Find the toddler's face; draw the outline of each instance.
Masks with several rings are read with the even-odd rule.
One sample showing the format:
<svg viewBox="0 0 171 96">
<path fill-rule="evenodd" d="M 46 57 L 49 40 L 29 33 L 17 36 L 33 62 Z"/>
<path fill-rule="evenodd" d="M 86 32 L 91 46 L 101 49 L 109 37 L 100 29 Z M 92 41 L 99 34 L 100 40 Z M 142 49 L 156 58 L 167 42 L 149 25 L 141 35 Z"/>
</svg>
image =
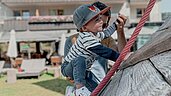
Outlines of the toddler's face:
<svg viewBox="0 0 171 96">
<path fill-rule="evenodd" d="M 89 32 L 95 32 L 93 33 L 101 32 L 103 30 L 102 25 L 103 27 L 102 15 L 99 15 L 94 18 L 84 26 L 84 29 Z"/>
</svg>

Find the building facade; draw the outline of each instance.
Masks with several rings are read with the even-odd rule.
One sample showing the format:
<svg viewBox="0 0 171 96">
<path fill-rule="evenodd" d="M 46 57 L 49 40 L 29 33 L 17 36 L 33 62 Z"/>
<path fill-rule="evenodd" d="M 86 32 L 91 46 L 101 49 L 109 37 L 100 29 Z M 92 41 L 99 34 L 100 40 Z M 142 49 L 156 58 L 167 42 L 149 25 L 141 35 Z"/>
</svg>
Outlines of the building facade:
<svg viewBox="0 0 171 96">
<path fill-rule="evenodd" d="M 75 33 L 76 32 L 76 28 L 74 24 L 73 25 L 72 17 L 73 11 L 79 6 L 83 4 L 92 3 L 98 0 L 1 0 L 0 3 L 0 33 L 1 31 L 0 37 L 1 35 L 0 41 L 5 42 L 9 41 L 9 36 L 3 37 L 1 36 L 4 36 L 12 30 L 14 29 L 18 35 L 16 36 L 20 36 L 17 40 L 18 42 L 19 50 L 17 51 L 21 51 L 21 42 L 30 41 L 28 42 L 33 42 L 36 40 L 26 35 L 23 36 L 23 38 L 27 38 L 26 40 L 22 39 L 20 39 L 21 33 L 25 32 L 35 34 L 34 32 L 39 32 L 40 36 L 42 36 L 46 35 L 47 37 L 41 37 L 37 36 L 38 40 L 37 38 L 36 42 L 42 41 L 41 42 L 49 41 L 46 39 L 49 38 L 50 43 L 51 42 L 57 42 L 56 46 L 57 48 L 59 43 L 58 40 L 60 41 L 61 34 L 65 33 L 67 37 L 68 36 Z M 115 20 L 118 13 L 124 14 L 128 17 L 128 21 L 125 27 L 126 31 L 128 31 L 128 32 L 133 29 L 130 29 L 136 27 L 137 24 L 144 13 L 149 0 L 99 0 L 102 2 L 110 6 L 111 6 L 112 15 L 111 20 L 111 21 Z M 157 0 L 157 1 L 152 11 L 145 27 L 152 29 L 155 31 L 159 25 L 161 25 L 162 21 L 160 9 L 160 1 L 162 0 Z M 146 32 L 148 30 L 145 30 L 142 35 L 139 36 L 137 40 L 138 48 L 144 44 L 149 39 L 150 39 L 149 33 L 147 35 Z M 47 31 L 52 36 L 50 37 L 47 36 Z M 39 46 L 38 49 L 34 50 L 35 51 L 39 51 Z M 130 36 L 130 35 L 127 36 L 128 40 Z M 38 43 L 34 46 L 39 45 Z M 150 33 L 151 35 L 153 32 Z M 53 35 L 56 34 L 56 36 Z M 116 36 L 113 37 L 116 38 Z"/>
<path fill-rule="evenodd" d="M 98 0 L 1 0 L 0 5 L 0 11 L 1 31 L 0 31 L 2 35 L 1 34 L 0 42 L 8 42 L 9 40 L 9 32 L 14 29 L 16 32 L 16 38 L 19 52 L 23 52 L 24 50 L 24 53 L 33 52 L 40 53 L 41 50 L 48 50 L 49 53 L 53 53 L 52 52 L 57 50 L 60 44 L 59 43 L 61 40 L 61 35 L 65 33 L 67 37 L 68 36 L 75 33 L 76 32 L 76 28 L 72 20 L 72 15 L 75 9 L 79 6 L 83 4 L 93 3 L 94 2 Z M 121 7 L 125 1 L 123 0 L 100 0 L 103 2 L 110 6 L 111 6 L 112 12 L 112 20 L 116 15 L 114 14 L 118 13 Z M 49 45 L 50 47 L 54 49 L 49 49 L 44 46 Z M 33 38 L 36 37 L 38 38 Z"/>
<path fill-rule="evenodd" d="M 73 12 L 76 8 L 82 4 L 91 3 L 95 2 L 96 0 L 52 0 L 8 0 L 1 0 L 1 5 L 3 5 L 2 8 L 1 13 L 3 13 L 1 17 L 1 19 L 2 19 L 6 20 L 4 24 L 6 28 L 4 28 L 4 31 L 8 31 L 15 27 L 15 30 L 21 31 L 26 30 L 49 30 L 53 29 L 54 30 L 58 30 L 63 29 L 61 30 L 70 29 L 74 29 L 75 27 L 72 22 L 72 16 Z M 118 13 L 121 7 L 124 2 L 124 0 L 103 0 L 101 1 L 111 6 L 112 12 L 113 14 Z M 3 10 L 4 8 L 8 8 L 10 10 Z M 11 18 L 11 20 L 7 20 L 7 19 Z M 13 25 L 9 25 L 11 24 L 15 24 L 15 26 Z M 53 25 L 56 24 L 55 26 Z"/>
</svg>

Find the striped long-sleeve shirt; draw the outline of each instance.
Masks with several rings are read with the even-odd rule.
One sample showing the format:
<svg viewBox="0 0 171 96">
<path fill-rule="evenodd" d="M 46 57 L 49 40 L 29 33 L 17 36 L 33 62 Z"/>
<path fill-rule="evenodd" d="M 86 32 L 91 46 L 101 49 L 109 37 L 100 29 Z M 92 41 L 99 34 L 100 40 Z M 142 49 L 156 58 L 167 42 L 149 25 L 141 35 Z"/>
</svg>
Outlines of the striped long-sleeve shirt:
<svg viewBox="0 0 171 96">
<path fill-rule="evenodd" d="M 110 25 L 107 29 L 102 32 L 98 32 L 95 36 L 92 32 L 80 32 L 76 41 L 75 44 L 73 44 L 64 60 L 68 62 L 69 62 L 79 56 L 82 56 L 86 58 L 90 61 L 93 62 L 95 56 L 96 57 L 98 55 L 107 59 L 109 59 L 115 61 L 119 55 L 119 54 L 111 49 L 104 46 L 99 42 L 102 40 L 110 36 L 114 33 L 116 29 L 115 24 Z"/>
</svg>

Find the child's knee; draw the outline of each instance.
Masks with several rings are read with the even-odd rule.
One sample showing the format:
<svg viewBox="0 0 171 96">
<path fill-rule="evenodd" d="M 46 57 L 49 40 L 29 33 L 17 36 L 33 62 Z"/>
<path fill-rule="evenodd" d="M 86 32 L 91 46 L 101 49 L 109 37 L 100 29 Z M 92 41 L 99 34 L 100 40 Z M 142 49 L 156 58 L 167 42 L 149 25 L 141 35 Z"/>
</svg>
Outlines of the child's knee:
<svg viewBox="0 0 171 96">
<path fill-rule="evenodd" d="M 82 56 L 80 56 L 75 59 L 75 60 L 85 62 L 86 58 Z"/>
<path fill-rule="evenodd" d="M 82 69 L 86 69 L 86 58 L 81 56 L 80 56 L 76 58 L 72 61 L 73 68 L 74 67 L 81 68 Z"/>
<path fill-rule="evenodd" d="M 80 64 L 83 65 L 81 64 L 85 65 L 86 58 L 81 56 L 80 56 L 76 58 L 75 57 L 74 64 Z"/>
</svg>

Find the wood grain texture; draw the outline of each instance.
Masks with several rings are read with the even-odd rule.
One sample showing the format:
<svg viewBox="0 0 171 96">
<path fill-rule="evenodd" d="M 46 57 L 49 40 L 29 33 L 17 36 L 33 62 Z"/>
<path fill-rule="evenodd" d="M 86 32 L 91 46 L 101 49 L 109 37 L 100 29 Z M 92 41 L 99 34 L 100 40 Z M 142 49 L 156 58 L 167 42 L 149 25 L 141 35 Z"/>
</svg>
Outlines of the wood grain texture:
<svg viewBox="0 0 171 96">
<path fill-rule="evenodd" d="M 161 72 L 161 73 L 164 77 L 167 82 L 171 85 L 171 51 L 166 51 L 168 52 L 165 52 L 151 58 L 150 57 L 151 62 L 152 62 L 159 72 Z"/>
<path fill-rule="evenodd" d="M 170 96 L 171 94 L 171 87 L 165 80 L 161 75 L 154 67 L 149 60 L 144 60 L 146 61 L 140 62 L 141 63 L 134 65 L 136 66 L 129 67 L 117 73 L 115 76 L 103 92 L 100 96 Z"/>
</svg>

